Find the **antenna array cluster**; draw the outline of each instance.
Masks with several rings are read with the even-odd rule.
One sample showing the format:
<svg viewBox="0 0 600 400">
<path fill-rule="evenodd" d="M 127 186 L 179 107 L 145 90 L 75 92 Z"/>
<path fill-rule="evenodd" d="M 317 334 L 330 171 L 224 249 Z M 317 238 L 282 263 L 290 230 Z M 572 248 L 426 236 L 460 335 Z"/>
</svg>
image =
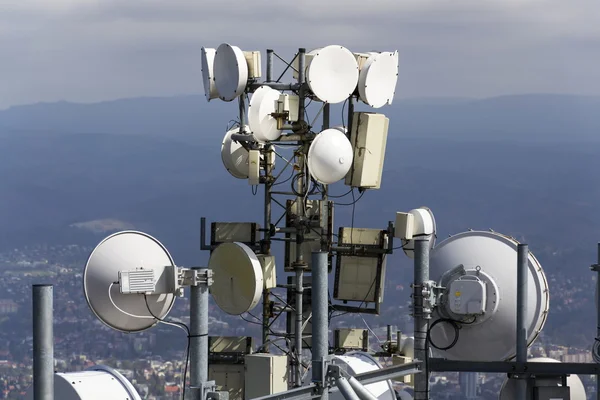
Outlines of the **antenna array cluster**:
<svg viewBox="0 0 600 400">
<path fill-rule="evenodd" d="M 202 249 L 211 251 L 208 268 L 178 268 L 164 246 L 149 235 L 133 231 L 118 232 L 103 240 L 90 255 L 83 277 L 86 299 L 96 316 L 111 328 L 127 332 L 139 332 L 165 320 L 177 296 L 183 296 L 183 287 L 191 287 L 191 328 L 187 328 L 193 356 L 191 385 L 205 397 L 220 398 L 214 381 L 241 369 L 240 364 L 252 365 L 244 380 L 219 384 L 234 398 L 284 399 L 318 395 L 335 383 L 338 399 L 391 400 L 396 397 L 388 379 L 412 373 L 425 360 L 425 374 L 414 375 L 415 398 L 428 399 L 427 373 L 431 359 L 493 363 L 521 357 L 542 331 L 549 309 L 548 283 L 539 261 L 514 238 L 492 232 L 469 231 L 452 236 L 436 245 L 437 227 L 433 214 L 427 206 L 399 213 L 382 229 L 341 226 L 334 235 L 334 197 L 329 186 L 343 180 L 355 204 L 354 190 L 380 189 L 389 122 L 383 113 L 353 112 L 356 100 L 376 108 L 392 103 L 398 75 L 398 52 L 355 53 L 335 44 L 307 52 L 301 48 L 277 80 L 273 76 L 274 51 L 267 50 L 266 81 L 258 82 L 262 75 L 261 53 L 222 43 L 218 48 L 202 48 L 202 70 L 206 100 L 239 101 L 237 126 L 226 131 L 221 150 L 223 164 L 232 176 L 264 187 L 264 215 L 262 227 L 258 222 L 212 222 L 208 245 L 204 218 L 201 225 Z M 376 354 L 391 357 L 395 368 L 383 368 L 369 353 L 368 330 L 345 329 L 334 332 L 336 348 L 329 348 L 328 319 L 334 312 L 379 314 L 384 295 L 387 256 L 400 247 L 414 262 L 413 307 L 414 337 L 391 336 Z M 262 303 L 262 342 L 255 355 L 246 338 L 221 338 L 208 344 L 208 290 L 219 307 L 228 314 L 239 315 L 250 312 Z M 282 271 L 291 274 L 284 283 L 279 279 L 271 245 L 279 241 L 286 243 Z M 330 126 L 330 105 L 343 103 L 348 110 L 341 125 Z M 319 104 L 320 128 L 307 118 L 307 101 Z M 285 169 L 291 170 L 290 191 L 275 190 Z M 273 332 L 273 322 L 286 313 L 286 332 Z M 333 298 L 329 298 L 328 275 L 335 267 Z M 284 340 L 283 355 L 270 353 L 270 347 Z M 295 83 L 279 82 L 291 68 Z M 284 209 L 280 219 L 273 218 L 273 205 Z M 305 361 L 305 347 L 311 348 L 312 364 Z M 281 147 L 292 149 L 286 159 Z M 208 358 L 219 368 L 208 369 Z M 274 393 L 296 387 L 290 394 Z M 516 389 L 508 383 L 504 394 Z"/>
</svg>

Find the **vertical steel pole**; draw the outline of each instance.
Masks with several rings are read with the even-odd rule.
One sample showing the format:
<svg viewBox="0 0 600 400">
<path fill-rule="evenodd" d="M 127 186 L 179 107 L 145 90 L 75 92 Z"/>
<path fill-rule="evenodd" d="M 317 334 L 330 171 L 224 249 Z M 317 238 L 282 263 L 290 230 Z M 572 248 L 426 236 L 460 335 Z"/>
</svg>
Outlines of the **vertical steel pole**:
<svg viewBox="0 0 600 400">
<path fill-rule="evenodd" d="M 598 268 L 596 268 L 596 315 L 597 313 L 596 322 L 596 337 L 600 339 L 600 243 L 598 243 Z M 596 399 L 600 400 L 600 373 L 596 377 Z"/>
<path fill-rule="evenodd" d="M 191 287 L 190 308 L 190 385 L 195 388 L 200 388 L 193 391 L 192 400 L 203 400 L 203 394 L 201 389 L 208 379 L 208 314 L 209 292 L 207 283 L 201 283 Z M 205 268 L 193 268 L 196 269 L 207 269 Z"/>
<path fill-rule="evenodd" d="M 264 148 L 265 194 L 264 203 L 264 233 L 261 252 L 266 255 L 270 255 L 270 247 L 271 241 L 270 230 L 272 210 L 271 211 L 272 181 L 272 168 L 273 162 L 272 158 L 273 154 L 271 145 L 267 144 Z M 269 352 L 269 347 L 267 343 L 269 339 L 269 328 L 271 312 L 270 311 L 270 289 L 263 288 L 263 295 L 262 329 L 262 339 L 263 351 L 267 353 Z"/>
<path fill-rule="evenodd" d="M 272 82 L 273 62 L 273 50 L 271 49 L 267 49 L 267 55 L 266 78 L 266 82 Z"/>
<path fill-rule="evenodd" d="M 296 360 L 294 373 L 295 372 L 294 383 L 296 387 L 302 386 L 302 361 L 303 347 L 302 336 L 303 314 L 303 280 L 306 263 L 303 259 L 302 250 L 302 244 L 304 240 L 304 228 L 298 225 L 296 236 L 296 257 L 294 269 L 296 274 L 295 289 L 295 339 L 294 343 Z M 305 48 L 300 48 L 298 54 L 298 83 L 301 85 L 299 93 L 299 121 L 304 121 L 304 116 L 305 99 L 304 94 L 305 72 Z M 297 183 L 297 189 L 298 193 L 302 194 L 304 190 L 309 190 L 307 176 L 301 176 Z M 303 197 L 297 195 L 296 203 L 301 211 L 303 218 L 305 213 L 305 203 Z M 298 155 L 298 166 L 303 173 L 305 169 L 305 160 L 303 154 Z"/>
<path fill-rule="evenodd" d="M 312 350 L 312 380 L 318 384 L 321 389 L 323 389 L 321 400 L 327 400 L 328 396 L 327 385 L 324 381 L 324 376 L 323 363 L 329 352 L 328 299 L 328 252 L 313 252 L 311 265 L 312 269 L 312 311 L 313 315 Z"/>
<path fill-rule="evenodd" d="M 295 385 L 298 387 L 302 385 L 302 357 L 303 351 L 302 352 L 303 345 L 302 340 L 303 310 L 303 278 L 304 272 L 302 266 L 298 265 L 295 270 L 296 275 L 295 310 L 295 352 L 296 356 Z M 301 255 L 301 247 L 299 244 L 296 249 L 297 253 Z"/>
<path fill-rule="evenodd" d="M 527 308 L 528 265 L 529 250 L 527 244 L 519 244 L 517 258 L 517 309 L 516 314 L 517 318 L 516 329 L 516 361 L 522 363 L 527 362 L 527 328 L 526 324 Z M 517 386 L 517 399 L 527 400 L 527 388 L 528 380 L 524 378 L 516 380 Z"/>
<path fill-rule="evenodd" d="M 423 362 L 424 367 L 423 373 L 414 375 L 414 400 L 427 400 L 429 388 L 429 372 L 427 366 L 427 361 L 428 357 L 427 350 L 427 333 L 429 325 L 428 316 L 423 314 L 424 302 L 422 290 L 424 282 L 429 281 L 429 237 L 418 237 L 414 239 L 414 277 L 413 292 L 414 334 L 414 357 Z"/>
<path fill-rule="evenodd" d="M 54 370 L 53 337 L 53 286 L 49 284 L 41 284 L 32 286 L 33 306 L 33 378 L 34 400 L 54 400 Z"/>
<path fill-rule="evenodd" d="M 325 103 L 323 107 L 323 117 L 322 130 L 324 130 L 329 129 L 330 125 L 330 103 Z"/>
</svg>

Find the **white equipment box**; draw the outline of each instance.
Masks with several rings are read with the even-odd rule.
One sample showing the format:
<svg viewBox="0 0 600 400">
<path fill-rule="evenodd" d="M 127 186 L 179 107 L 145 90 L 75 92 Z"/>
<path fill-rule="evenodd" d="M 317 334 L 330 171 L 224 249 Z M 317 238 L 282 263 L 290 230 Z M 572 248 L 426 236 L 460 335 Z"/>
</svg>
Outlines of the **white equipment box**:
<svg viewBox="0 0 600 400">
<path fill-rule="evenodd" d="M 217 391 L 228 391 L 230 400 L 244 400 L 244 364 L 209 364 L 208 379 L 216 381 Z"/>
<path fill-rule="evenodd" d="M 288 359 L 286 355 L 260 354 L 251 354 L 245 356 L 245 399 L 252 399 L 276 393 L 283 392 L 288 390 Z"/>
<path fill-rule="evenodd" d="M 386 147 L 389 123 L 389 119 L 383 114 L 363 112 L 355 112 L 352 119 L 351 141 L 354 152 L 353 164 L 348 174 L 346 175 L 345 184 L 352 187 L 357 187 L 371 189 L 379 189 L 381 185 L 381 180 Z"/>
</svg>

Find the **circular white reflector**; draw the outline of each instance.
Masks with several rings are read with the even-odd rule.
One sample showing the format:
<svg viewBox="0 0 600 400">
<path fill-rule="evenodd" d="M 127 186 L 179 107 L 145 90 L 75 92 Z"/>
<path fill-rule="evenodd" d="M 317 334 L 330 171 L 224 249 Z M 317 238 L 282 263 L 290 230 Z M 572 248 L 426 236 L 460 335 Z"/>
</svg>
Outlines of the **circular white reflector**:
<svg viewBox="0 0 600 400">
<path fill-rule="evenodd" d="M 362 101 L 374 108 L 379 108 L 387 104 L 391 104 L 394 96 L 398 75 L 398 52 L 393 52 L 371 53 L 362 67 L 360 71 L 358 83 L 358 90 Z"/>
<path fill-rule="evenodd" d="M 356 88 L 359 74 L 357 61 L 354 55 L 347 48 L 337 45 L 331 45 L 311 52 L 312 57 L 306 70 L 306 79 L 311 90 L 321 101 L 329 103 L 339 103 L 350 97 Z"/>
<path fill-rule="evenodd" d="M 231 139 L 231 135 L 239 133 L 239 127 L 236 127 L 229 130 L 225 135 L 222 143 L 221 154 L 222 162 L 229 173 L 233 176 L 239 179 L 247 179 L 249 170 L 248 162 L 249 152 L 238 142 L 236 142 Z M 250 128 L 246 126 L 244 131 L 249 132 Z"/>
<path fill-rule="evenodd" d="M 318 134 L 313 141 L 309 149 L 307 162 L 311 176 L 320 183 L 327 184 L 331 184 L 344 178 L 352 166 L 353 158 L 353 151 L 351 143 L 345 134 L 340 130 L 336 128 L 331 128 L 323 131 Z"/>
<path fill-rule="evenodd" d="M 204 48 L 204 46 L 201 50 L 202 73 L 203 79 L 203 85 L 206 99 L 209 101 L 219 97 L 218 91 L 217 91 L 214 78 L 214 60 L 216 52 L 215 48 Z"/>
<path fill-rule="evenodd" d="M 155 325 L 159 321 L 153 316 L 164 319 L 174 304 L 175 298 L 174 294 L 166 294 L 146 295 L 148 306 L 142 294 L 121 294 L 118 281 L 120 271 L 137 270 L 153 270 L 156 281 L 163 275 L 165 267 L 174 267 L 174 263 L 166 248 L 156 239 L 144 233 L 135 231 L 122 231 L 109 236 L 97 245 L 88 258 L 83 274 L 84 294 L 89 306 L 98 319 L 113 329 L 125 332 L 136 332 L 145 330 Z"/>
<path fill-rule="evenodd" d="M 223 43 L 218 48 L 214 60 L 214 75 L 216 88 L 221 99 L 225 101 L 232 101 L 244 92 L 248 78 L 248 66 L 243 51 L 238 47 Z"/>
<path fill-rule="evenodd" d="M 260 86 L 251 97 L 248 112 L 248 120 L 250 128 L 256 140 L 262 143 L 278 139 L 281 135 L 282 131 L 277 128 L 277 120 L 270 115 L 276 111 L 276 102 L 279 100 L 280 92 L 267 86 Z"/>
<path fill-rule="evenodd" d="M 570 389 L 570 400 L 586 400 L 587 396 L 581 379 L 576 375 L 569 375 L 567 378 L 567 385 Z M 516 380 L 505 378 L 500 391 L 499 400 L 517 400 L 519 397 L 517 391 Z M 542 357 L 529 359 L 526 361 L 531 362 L 558 363 L 561 361 L 549 358 Z"/>
<path fill-rule="evenodd" d="M 460 324 L 458 340 L 454 346 L 446 350 L 440 350 L 430 346 L 435 355 L 454 360 L 485 361 L 498 361 L 512 359 L 516 353 L 516 304 L 517 278 L 517 252 L 518 242 L 512 238 L 493 232 L 468 231 L 451 237 L 438 244 L 432 251 L 430 258 L 430 278 L 449 288 L 451 282 L 463 278 L 470 281 L 479 279 L 485 289 L 484 314 L 466 317 L 467 323 Z M 548 283 L 541 266 L 531 252 L 528 261 L 528 290 L 526 323 L 528 335 L 528 346 L 533 343 L 544 326 L 549 308 Z M 456 331 L 450 322 L 440 322 L 430 330 L 431 341 L 438 347 L 447 347 L 455 340 Z M 439 310 L 448 315 L 449 303 L 438 306 L 430 323 L 440 320 Z M 463 294 L 445 292 L 444 297 L 449 298 L 459 297 Z M 471 302 L 475 307 L 478 296 L 474 296 Z M 479 285 L 471 283 L 467 287 L 474 288 Z M 451 319 L 458 320 L 456 316 L 450 315 Z"/>
<path fill-rule="evenodd" d="M 110 367 L 101 365 L 95 365 L 84 371 L 75 372 L 59 373 L 54 373 L 54 398 L 62 400 L 89 400 L 99 398 L 99 394 L 106 399 L 141 400 L 140 396 L 133 386 L 122 374 Z M 33 385 L 26 391 L 25 400 L 34 400 Z"/>
<path fill-rule="evenodd" d="M 211 254 L 209 261 L 209 268 L 213 270 L 213 284 L 209 289 L 217 304 L 224 312 L 234 315 L 239 315 L 251 310 L 260 302 L 263 286 L 263 276 L 261 264 L 254 252 L 246 245 L 242 243 L 221 243 Z"/>
</svg>

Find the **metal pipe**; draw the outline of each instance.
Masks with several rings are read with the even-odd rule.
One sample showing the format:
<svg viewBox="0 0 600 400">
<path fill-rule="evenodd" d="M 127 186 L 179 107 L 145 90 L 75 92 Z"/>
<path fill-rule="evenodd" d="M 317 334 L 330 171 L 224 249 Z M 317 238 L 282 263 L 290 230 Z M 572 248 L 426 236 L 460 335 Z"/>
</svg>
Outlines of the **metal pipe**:
<svg viewBox="0 0 600 400">
<path fill-rule="evenodd" d="M 299 92 L 299 109 L 298 120 L 299 122 L 304 121 L 305 117 L 305 61 L 306 51 L 304 48 L 300 48 L 298 54 L 298 77 L 297 82 L 300 87 Z"/>
<path fill-rule="evenodd" d="M 295 386 L 302 386 L 302 370 L 301 372 L 302 348 L 303 345 L 302 340 L 303 312 L 303 271 L 302 267 L 297 267 L 295 271 L 296 272 L 295 305 L 295 350 L 297 361 L 295 365 Z M 300 252 L 301 247 L 297 245 L 297 252 Z"/>
<path fill-rule="evenodd" d="M 305 55 L 306 51 L 304 47 L 299 49 L 298 58 L 299 56 L 298 63 L 298 78 L 297 80 L 300 85 L 304 83 L 305 81 Z"/>
<path fill-rule="evenodd" d="M 524 364 L 527 360 L 527 328 L 526 324 L 527 308 L 527 294 L 528 262 L 529 250 L 527 244 L 518 244 L 517 263 L 517 305 L 516 316 L 517 320 L 516 325 L 516 361 Z M 523 378 L 516 380 L 517 386 L 517 399 L 527 399 L 527 380 Z"/>
<path fill-rule="evenodd" d="M 429 373 L 427 369 L 427 333 L 429 325 L 428 316 L 423 313 L 424 300 L 422 291 L 424 282 L 429 281 L 429 237 L 419 237 L 414 239 L 414 277 L 413 292 L 414 334 L 414 358 L 423 362 L 423 374 L 419 374 L 415 375 L 414 386 L 414 400 L 427 400 L 429 387 Z"/>
<path fill-rule="evenodd" d="M 53 325 L 53 286 L 49 284 L 40 284 L 32 286 L 33 326 L 33 378 L 34 400 L 54 400 L 54 370 Z"/>
<path fill-rule="evenodd" d="M 248 84 L 248 88 L 250 92 L 252 92 L 262 86 L 267 86 L 272 88 L 272 89 L 284 91 L 287 90 L 289 91 L 294 90 L 298 90 L 300 86 L 296 83 L 292 84 L 288 83 L 270 82 L 261 82 L 259 83 L 252 83 Z"/>
<path fill-rule="evenodd" d="M 266 53 L 267 57 L 266 59 L 267 63 L 266 70 L 266 79 L 267 83 L 272 81 L 273 63 L 273 50 L 271 49 L 267 49 Z"/>
<path fill-rule="evenodd" d="M 246 116 L 245 94 L 246 93 L 241 93 L 243 94 L 239 96 L 239 110 L 240 126 L 239 133 L 242 134 L 245 132 Z"/>
<path fill-rule="evenodd" d="M 329 129 L 330 123 L 330 103 L 325 103 L 324 106 L 323 113 L 323 117 L 322 130 L 324 130 Z"/>
<path fill-rule="evenodd" d="M 311 265 L 312 273 L 312 317 L 313 321 L 312 342 L 312 380 L 317 383 L 320 388 L 326 388 L 324 362 L 329 353 L 328 296 L 328 252 L 313 252 Z M 327 400 L 327 390 L 323 390 L 322 400 Z"/>
<path fill-rule="evenodd" d="M 207 382 L 208 378 L 208 314 L 209 292 L 207 283 L 201 283 L 191 287 L 190 308 L 190 387 L 200 388 Z M 192 395 L 192 399 L 197 400 L 202 400 L 203 391 L 196 389 Z M 193 268 L 196 269 L 207 269 L 205 268 Z"/>
<path fill-rule="evenodd" d="M 596 328 L 596 337 L 600 339 L 600 268 L 596 268 L 596 316 L 597 314 L 596 321 L 597 319 Z M 596 377 L 596 400 L 600 400 L 600 373 Z M 600 267 L 600 243 L 598 243 L 598 264 Z"/>
<path fill-rule="evenodd" d="M 342 376 L 341 376 L 336 379 L 336 385 L 341 393 L 345 399 L 346 400 L 361 400 L 354 391 L 346 378 Z"/>
<path fill-rule="evenodd" d="M 361 400 L 377 400 L 377 396 L 376 398 L 365 386 L 363 386 L 355 377 L 351 376 L 347 379 L 350 385 L 354 391 Z"/>
<path fill-rule="evenodd" d="M 273 162 L 272 158 L 273 154 L 271 145 L 265 145 L 264 161 L 265 181 L 264 208 L 264 233 L 262 247 L 262 253 L 266 255 L 270 255 L 270 247 L 271 239 L 270 235 L 271 215 L 271 193 L 273 181 L 272 170 L 272 166 Z M 269 347 L 268 343 L 269 339 L 270 315 L 270 290 L 264 287 L 263 291 L 262 334 L 263 351 L 267 353 L 269 352 Z M 268 54 L 268 67 L 267 71 L 269 72 L 269 63 L 271 64 L 270 68 L 272 68 L 272 50 L 269 59 L 269 52 Z M 268 81 L 270 75 L 268 72 Z"/>
<path fill-rule="evenodd" d="M 348 99 L 348 111 L 347 120 L 348 124 L 347 129 L 347 136 L 349 140 L 351 138 L 352 126 L 354 110 L 354 105 L 353 98 L 351 95 Z"/>
</svg>

